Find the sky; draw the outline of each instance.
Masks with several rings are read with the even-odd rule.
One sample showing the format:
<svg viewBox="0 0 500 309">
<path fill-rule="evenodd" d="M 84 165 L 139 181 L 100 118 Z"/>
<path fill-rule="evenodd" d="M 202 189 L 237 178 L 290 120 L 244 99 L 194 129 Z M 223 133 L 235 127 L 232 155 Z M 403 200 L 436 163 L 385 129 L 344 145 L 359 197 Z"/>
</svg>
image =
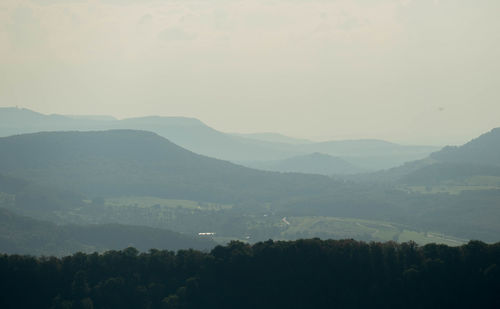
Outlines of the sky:
<svg viewBox="0 0 500 309">
<path fill-rule="evenodd" d="M 107 114 L 120 118 L 151 115 L 194 117 L 219 130 L 227 132 L 277 132 L 292 136 L 317 140 L 375 138 L 410 144 L 459 144 L 500 125 L 500 0 L 147 0 L 0 0 L 0 106 L 18 106 L 49 114 Z"/>
</svg>

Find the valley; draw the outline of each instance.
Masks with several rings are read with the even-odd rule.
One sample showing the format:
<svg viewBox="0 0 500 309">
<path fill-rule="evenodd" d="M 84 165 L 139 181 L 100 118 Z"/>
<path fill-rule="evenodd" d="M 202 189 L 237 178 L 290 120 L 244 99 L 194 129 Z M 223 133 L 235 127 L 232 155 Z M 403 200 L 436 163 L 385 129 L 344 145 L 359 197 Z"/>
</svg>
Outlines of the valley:
<svg viewBox="0 0 500 309">
<path fill-rule="evenodd" d="M 0 206 L 13 212 L 57 225 L 81 225 L 85 226 L 115 224 L 174 231 L 190 237 L 212 240 L 219 244 L 235 240 L 253 243 L 270 239 L 287 240 L 318 237 L 326 239 L 352 238 L 365 241 L 414 241 L 419 244 L 436 243 L 460 245 L 471 239 L 495 241 L 499 232 L 500 168 L 492 152 L 498 152 L 499 130 L 495 129 L 460 147 L 446 148 L 426 158 L 376 172 L 360 172 L 353 175 L 337 173 L 331 177 L 320 175 L 325 165 L 332 164 L 354 169 L 346 160 L 319 153 L 275 162 L 275 171 L 254 169 L 191 152 L 152 132 L 120 129 L 100 131 L 66 131 L 23 134 L 0 138 Z M 383 153 L 378 142 L 369 141 L 363 146 L 353 142 L 343 142 L 336 145 L 346 154 L 363 151 L 359 147 L 372 147 L 372 154 Z M 290 146 L 301 147 L 314 143 L 294 142 Z M 319 173 L 311 175 L 305 171 L 314 167 Z M 394 150 L 400 146 L 381 143 Z M 186 125 L 185 120 L 176 120 L 177 125 Z M 299 173 L 287 168 L 305 168 Z M 321 147 L 333 147 L 334 143 L 326 143 Z"/>
</svg>

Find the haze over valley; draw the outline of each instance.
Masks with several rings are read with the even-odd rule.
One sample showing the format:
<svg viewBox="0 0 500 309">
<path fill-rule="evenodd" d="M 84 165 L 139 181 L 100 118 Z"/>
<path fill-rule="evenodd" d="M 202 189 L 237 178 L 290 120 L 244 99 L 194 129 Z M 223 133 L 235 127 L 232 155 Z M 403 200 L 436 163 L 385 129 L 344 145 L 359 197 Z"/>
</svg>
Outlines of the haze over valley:
<svg viewBox="0 0 500 309">
<path fill-rule="evenodd" d="M 115 224 L 141 226 L 180 232 L 189 237 L 224 243 L 231 239 L 253 242 L 269 239 L 295 239 L 307 237 L 336 238 L 353 238 L 366 241 L 411 240 L 421 244 L 432 242 L 458 245 L 472 239 L 493 242 L 500 231 L 498 202 L 500 197 L 500 130 L 494 129 L 461 146 L 443 147 L 401 145 L 379 140 L 362 140 L 315 142 L 279 136 L 280 140 L 269 140 L 270 134 L 245 136 L 223 133 L 207 126 L 197 119 L 158 117 L 117 120 L 111 117 L 73 117 L 58 115 L 44 115 L 25 109 L 5 108 L 1 110 L 0 143 L 0 169 L 2 177 L 2 206 L 11 212 L 60 225 L 99 225 Z M 57 254 L 71 249 L 39 244 L 45 254 Z M 89 243 L 87 250 L 104 249 L 101 244 Z M 18 238 L 4 235 L 9 243 L 16 243 Z M 210 157 L 216 150 L 218 159 Z M 239 161 L 246 158 L 254 161 Z"/>
<path fill-rule="evenodd" d="M 500 60 L 500 1 L 494 0 L 118 0 L 1 0 L 0 5 L 0 308 L 94 309 L 359 308 L 395 309 L 450 308 L 500 308 Z"/>
</svg>

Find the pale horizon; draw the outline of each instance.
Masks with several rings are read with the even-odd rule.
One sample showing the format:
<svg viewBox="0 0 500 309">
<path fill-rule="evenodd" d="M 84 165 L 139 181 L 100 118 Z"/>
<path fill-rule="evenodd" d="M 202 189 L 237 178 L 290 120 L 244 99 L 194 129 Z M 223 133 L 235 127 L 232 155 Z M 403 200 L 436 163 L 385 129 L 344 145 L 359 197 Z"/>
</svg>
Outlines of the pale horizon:
<svg viewBox="0 0 500 309">
<path fill-rule="evenodd" d="M 460 145 L 500 125 L 500 37 L 499 2 L 490 0 L 468 1 L 435 0 L 323 1 L 256 0 L 252 1 L 73 0 L 69 1 L 47 0 L 6 0 L 0 4 L 0 107 L 19 106 L 45 114 L 70 114 L 111 115 L 120 119 L 152 115 L 193 117 L 220 131 L 239 133 L 272 132 L 294 137 L 321 140 L 373 138 L 407 144 L 438 145 Z"/>
<path fill-rule="evenodd" d="M 152 117 L 159 117 L 186 118 L 197 119 L 209 127 L 221 132 L 229 134 L 241 134 L 245 135 L 256 134 L 278 134 L 287 137 L 307 140 L 313 142 L 341 141 L 352 140 L 381 140 L 404 145 L 427 146 L 437 146 L 441 147 L 448 146 L 459 146 L 464 144 L 475 138 L 496 128 L 495 126 L 474 136 L 470 136 L 470 138 L 462 137 L 462 140 L 457 140 L 454 144 L 453 142 L 443 143 L 410 143 L 404 140 L 392 140 L 390 139 L 367 135 L 351 136 L 347 135 L 343 136 L 334 135 L 330 136 L 300 136 L 284 133 L 280 131 L 226 131 L 219 129 L 216 125 L 212 125 L 201 119 L 183 115 L 161 115 L 151 114 L 137 115 L 129 117 L 120 117 L 110 114 L 88 114 L 84 113 L 80 114 L 50 113 L 45 113 L 25 107 L 19 106 L 3 106 L 0 108 L 11 108 L 24 109 L 48 116 L 53 115 L 57 115 L 71 117 L 110 117 L 119 120 L 131 118 Z"/>
</svg>

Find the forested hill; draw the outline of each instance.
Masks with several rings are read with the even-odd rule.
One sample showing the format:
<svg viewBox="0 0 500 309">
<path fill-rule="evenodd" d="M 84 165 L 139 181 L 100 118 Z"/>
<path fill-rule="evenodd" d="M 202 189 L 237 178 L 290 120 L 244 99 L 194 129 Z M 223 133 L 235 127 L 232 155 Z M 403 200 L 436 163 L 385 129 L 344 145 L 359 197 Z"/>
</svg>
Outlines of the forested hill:
<svg viewBox="0 0 500 309">
<path fill-rule="evenodd" d="M 446 147 L 441 151 L 431 154 L 431 158 L 432 158 L 440 162 L 451 163 L 471 163 L 485 165 L 495 165 L 500 166 L 500 128 L 496 128 L 482 135 L 459 147 Z"/>
<path fill-rule="evenodd" d="M 364 175 L 365 179 L 372 179 L 376 181 L 385 180 L 402 183 L 425 185 L 431 185 L 444 182 L 452 182 L 469 183 L 470 177 L 487 176 L 490 180 L 498 177 L 500 181 L 500 128 L 495 128 L 463 145 L 459 146 L 448 146 L 437 152 L 432 153 L 428 158 L 416 161 L 408 162 L 401 166 L 384 171 L 377 172 L 372 174 Z"/>
<path fill-rule="evenodd" d="M 34 219 L 16 214 L 0 207 L 0 253 L 42 255 L 56 255 L 61 256 L 81 251 L 88 252 L 123 249 L 130 246 L 134 246 L 140 250 L 146 250 L 153 248 L 173 250 L 193 248 L 202 250 L 213 248 L 216 244 L 208 239 L 199 239 L 164 229 L 146 227 L 115 224 L 87 225 L 57 225 L 52 223 Z"/>
<path fill-rule="evenodd" d="M 453 147 L 449 146 L 444 148 L 440 151 L 431 154 L 427 164 L 419 168 L 404 176 L 401 180 L 406 183 L 431 185 L 444 182 L 477 183 L 477 178 L 480 177 L 491 180 L 496 184 L 500 178 L 500 128 L 496 128 L 480 136 L 461 146 L 457 146 Z M 470 179 L 475 176 L 475 180 Z"/>
<path fill-rule="evenodd" d="M 317 175 L 284 174 L 254 170 L 223 161 L 195 154 L 180 147 L 153 133 L 144 131 L 122 130 L 88 132 L 46 132 L 13 136 L 0 139 L 0 173 L 6 174 L 55 187 L 67 189 L 93 196 L 104 196 L 143 195 L 217 202 L 233 202 L 243 200 L 268 201 L 286 196 L 299 195 L 303 196 L 320 194 L 341 184 L 326 177 Z"/>
<path fill-rule="evenodd" d="M 232 242 L 226 246 L 218 246 L 208 253 L 190 250 L 177 252 L 152 250 L 148 253 L 140 253 L 134 248 L 107 252 L 101 255 L 78 253 L 61 259 L 0 255 L 0 270 L 1 308 L 207 308 L 427 308 L 484 308 L 491 309 L 500 307 L 500 243 L 489 245 L 476 241 L 458 247 L 430 244 L 419 248 L 413 243 L 367 243 L 350 240 L 328 240 L 311 239 L 289 242 L 265 241 L 252 246 L 239 242 Z"/>
</svg>

